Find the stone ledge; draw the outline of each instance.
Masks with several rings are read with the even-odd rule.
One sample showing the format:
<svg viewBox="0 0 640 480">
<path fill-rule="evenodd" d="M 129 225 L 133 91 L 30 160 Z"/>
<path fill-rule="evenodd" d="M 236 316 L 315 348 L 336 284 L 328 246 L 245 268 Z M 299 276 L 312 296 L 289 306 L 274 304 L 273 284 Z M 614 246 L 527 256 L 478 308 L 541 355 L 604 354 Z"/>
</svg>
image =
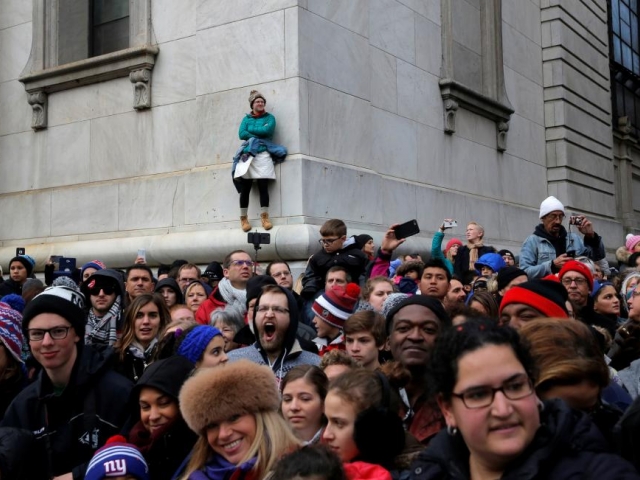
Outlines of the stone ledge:
<svg viewBox="0 0 640 480">
<path fill-rule="evenodd" d="M 488 97 L 452 79 L 441 79 L 439 83 L 442 98 L 444 102 L 445 128 L 445 132 L 451 134 L 456 132 L 456 119 L 457 111 L 460 107 L 485 117 L 495 122 L 497 126 L 497 149 L 500 151 L 506 151 L 506 137 L 509 127 L 509 122 L 514 110 L 510 105 L 506 105 L 498 101 Z"/>
<path fill-rule="evenodd" d="M 130 72 L 141 69 L 152 69 L 155 63 L 155 58 L 159 51 L 158 47 L 154 45 L 144 45 L 126 49 L 111 53 L 29 73 L 21 76 L 19 80 L 24 84 L 27 92 L 43 91 L 49 93 L 65 90 L 84 85 L 101 82 L 107 80 L 128 76 Z"/>
</svg>

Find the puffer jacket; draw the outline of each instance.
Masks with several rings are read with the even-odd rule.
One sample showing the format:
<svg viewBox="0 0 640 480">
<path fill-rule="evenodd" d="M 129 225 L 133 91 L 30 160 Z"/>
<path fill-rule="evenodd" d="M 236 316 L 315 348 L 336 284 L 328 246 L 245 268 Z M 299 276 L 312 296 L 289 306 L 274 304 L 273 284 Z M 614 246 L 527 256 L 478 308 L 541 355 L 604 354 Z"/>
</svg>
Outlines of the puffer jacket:
<svg viewBox="0 0 640 480">
<path fill-rule="evenodd" d="M 529 447 L 505 469 L 501 480 L 565 480 L 569 479 L 628 480 L 639 480 L 640 476 L 630 463 L 610 451 L 608 445 L 596 426 L 586 414 L 571 409 L 560 400 L 552 400 L 544 403 L 545 407 L 541 415 L 541 425 Z M 411 467 L 411 480 L 466 480 L 470 478 L 469 465 L 469 452 L 460 434 L 451 437 L 445 429 L 435 437 L 426 450 L 421 453 Z"/>
<path fill-rule="evenodd" d="M 265 112 L 264 114 L 258 117 L 254 117 L 250 112 L 246 114 L 241 123 L 239 130 L 239 138 L 242 140 L 248 140 L 255 137 L 256 138 L 272 140 L 276 125 L 276 119 L 272 114 Z M 267 150 L 266 146 L 258 146 L 257 152 L 260 153 Z M 249 153 L 250 147 L 248 144 L 244 149 L 244 153 Z"/>
<path fill-rule="evenodd" d="M 74 480 L 83 479 L 88 463 L 97 449 L 103 445 L 109 437 L 118 434 L 128 415 L 127 403 L 133 383 L 111 370 L 111 349 L 99 350 L 85 345 L 79 352 L 69 383 L 60 395 L 55 395 L 53 387 L 45 371 L 41 371 L 37 380 L 20 393 L 9 407 L 2 422 L 2 427 L 12 427 L 26 429 L 34 434 L 35 440 L 32 457 L 38 463 L 33 465 L 38 471 L 28 478 L 34 480 L 47 479 L 71 472 Z"/>
</svg>

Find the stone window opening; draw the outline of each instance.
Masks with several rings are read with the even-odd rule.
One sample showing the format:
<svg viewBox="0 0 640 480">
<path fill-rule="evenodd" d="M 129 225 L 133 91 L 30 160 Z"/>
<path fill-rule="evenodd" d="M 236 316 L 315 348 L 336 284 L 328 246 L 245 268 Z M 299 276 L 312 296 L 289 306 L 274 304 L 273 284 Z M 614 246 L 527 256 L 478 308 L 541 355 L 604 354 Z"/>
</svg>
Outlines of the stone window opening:
<svg viewBox="0 0 640 480">
<path fill-rule="evenodd" d="M 33 0 L 33 20 L 32 47 L 28 62 L 20 77 L 27 93 L 27 101 L 32 107 L 32 130 L 47 129 L 48 97 L 50 93 L 71 89 L 76 87 L 128 76 L 133 84 L 133 108 L 139 110 L 151 108 L 151 73 L 159 50 L 153 39 L 151 16 L 151 0 Z"/>
<path fill-rule="evenodd" d="M 460 107 L 490 119 L 496 123 L 497 150 L 502 152 L 507 149 L 507 135 L 511 115 L 514 111 L 507 97 L 504 79 L 502 40 L 502 0 L 442 0 L 442 33 L 443 59 L 440 86 L 441 94 L 444 104 L 444 131 L 452 135 L 456 130 L 456 115 Z"/>
</svg>

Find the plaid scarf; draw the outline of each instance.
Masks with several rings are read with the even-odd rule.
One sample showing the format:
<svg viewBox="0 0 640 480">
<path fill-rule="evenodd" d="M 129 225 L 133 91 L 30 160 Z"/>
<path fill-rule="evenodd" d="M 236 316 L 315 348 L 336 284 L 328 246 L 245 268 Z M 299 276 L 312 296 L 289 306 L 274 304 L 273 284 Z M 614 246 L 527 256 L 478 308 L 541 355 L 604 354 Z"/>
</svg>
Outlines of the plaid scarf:
<svg viewBox="0 0 640 480">
<path fill-rule="evenodd" d="M 121 297 L 117 296 L 114 302 L 107 313 L 101 317 L 97 317 L 92 308 L 89 312 L 85 333 L 85 344 L 113 346 L 121 335 L 118 329 L 120 323 L 121 311 L 120 305 L 121 301 Z"/>
</svg>

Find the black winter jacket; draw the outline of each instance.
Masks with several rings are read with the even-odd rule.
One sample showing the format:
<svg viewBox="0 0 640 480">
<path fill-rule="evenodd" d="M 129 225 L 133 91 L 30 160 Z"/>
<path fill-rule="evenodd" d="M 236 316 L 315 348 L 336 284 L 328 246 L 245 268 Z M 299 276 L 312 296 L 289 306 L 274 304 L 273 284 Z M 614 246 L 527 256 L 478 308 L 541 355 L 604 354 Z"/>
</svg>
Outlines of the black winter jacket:
<svg viewBox="0 0 640 480">
<path fill-rule="evenodd" d="M 8 279 L 0 284 L 0 298 L 10 294 L 14 294 L 21 295 L 22 291 L 22 285 L 10 279 Z"/>
<path fill-rule="evenodd" d="M 501 480 L 586 480 L 590 479 L 605 480 L 639 480 L 640 476 L 631 464 L 609 450 L 608 446 L 598 429 L 586 414 L 570 409 L 560 400 L 545 401 L 545 408 L 541 415 L 541 425 L 537 432 L 531 445 L 503 473 Z M 460 434 L 452 438 L 444 429 L 434 438 L 426 449 L 411 466 L 411 480 L 465 480 L 470 478 L 469 467 L 469 452 Z"/>
<path fill-rule="evenodd" d="M 111 370 L 111 350 L 99 351 L 85 345 L 80 351 L 73 370 L 69 384 L 59 396 L 54 395 L 52 385 L 45 371 L 41 371 L 37 380 L 20 393 L 9 407 L 2 422 L 2 426 L 22 428 L 32 432 L 37 440 L 32 457 L 37 460 L 38 472 L 30 476 L 30 480 L 48 479 L 72 471 L 74 480 L 83 479 L 87 464 L 97 449 L 102 446 L 109 437 L 119 433 L 127 418 L 129 394 L 133 386 L 131 382 Z"/>
<path fill-rule="evenodd" d="M 352 282 L 358 283 L 360 276 L 365 273 L 365 269 L 369 261 L 368 257 L 359 249 L 355 243 L 348 244 L 350 245 L 345 244 L 342 249 L 332 253 L 328 253 L 323 249 L 315 253 L 309 261 L 302 280 L 303 288 L 300 294 L 306 300 L 313 299 L 316 293 L 325 289 L 325 278 L 328 271 L 331 267 L 338 266 L 345 268 L 351 278 Z"/>
<path fill-rule="evenodd" d="M 470 251 L 468 246 L 464 245 L 458 249 L 454 262 L 454 273 L 461 278 L 468 269 L 469 271 Z M 478 258 L 487 253 L 495 253 L 496 251 L 494 247 L 490 246 L 483 246 L 478 249 Z"/>
</svg>

